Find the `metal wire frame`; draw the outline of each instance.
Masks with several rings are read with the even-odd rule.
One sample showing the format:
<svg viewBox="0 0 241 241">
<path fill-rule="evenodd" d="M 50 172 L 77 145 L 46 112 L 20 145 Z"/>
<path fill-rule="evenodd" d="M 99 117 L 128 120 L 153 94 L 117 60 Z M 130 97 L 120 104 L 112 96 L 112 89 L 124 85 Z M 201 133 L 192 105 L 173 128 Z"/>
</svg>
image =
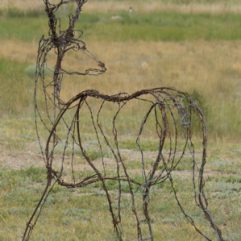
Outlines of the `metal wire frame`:
<svg viewBox="0 0 241 241">
<path fill-rule="evenodd" d="M 202 110 L 196 101 L 186 93 L 170 88 L 158 88 L 141 90 L 131 94 L 121 93 L 111 96 L 102 94 L 95 90 L 87 90 L 81 92 L 65 103 L 61 98 L 61 85 L 64 75 L 97 75 L 106 72 L 105 65 L 87 50 L 86 44 L 80 39 L 80 35 L 74 29 L 83 5 L 86 1 L 77 0 L 73 1 L 61 0 L 55 5 L 48 0 L 44 0 L 47 14 L 49 18 L 49 37 L 40 39 L 37 60 L 35 91 L 35 117 L 36 131 L 44 161 L 47 169 L 47 182 L 43 193 L 27 224 L 22 241 L 29 240 L 49 194 L 56 184 L 69 188 L 82 188 L 95 183 L 99 183 L 105 194 L 116 237 L 120 241 L 125 240 L 125 235 L 122 223 L 122 216 L 123 184 L 126 183 L 131 203 L 131 210 L 135 221 L 137 241 L 155 240 L 149 206 L 151 199 L 151 191 L 154 186 L 165 182 L 169 182 L 177 204 L 186 219 L 205 240 L 211 241 L 207 234 L 203 232 L 186 210 L 179 197 L 174 182 L 174 173 L 176 169 L 189 153 L 192 160 L 192 185 L 196 206 L 201 210 L 215 234 L 218 241 L 224 241 L 221 231 L 216 224 L 208 208 L 208 202 L 204 192 L 204 169 L 207 157 L 207 131 L 206 122 Z M 140 154 L 140 166 L 141 180 L 136 180 L 130 171 L 128 163 L 123 156 L 120 146 L 120 132 L 119 123 L 123 121 L 122 114 L 131 102 L 136 102 L 142 115 L 139 126 L 133 139 Z M 72 72 L 62 69 L 62 61 L 68 51 L 80 51 L 97 62 L 98 68 L 89 68 L 82 72 L 76 71 Z M 85 136 L 81 129 L 85 115 L 89 118 L 89 125 L 93 132 L 100 155 L 101 165 L 93 160 L 85 143 Z M 151 130 L 157 141 L 156 155 L 149 166 L 141 142 L 146 129 Z M 75 12 L 69 18 L 69 25 L 67 29 L 61 31 L 61 25 L 55 14 L 61 6 L 74 1 L 76 8 Z M 202 144 L 201 156 L 196 156 L 192 135 L 194 122 L 199 122 Z M 46 65 L 49 53 L 53 50 L 56 54 L 56 63 L 52 78 L 48 80 L 46 76 Z M 78 170 L 76 159 L 79 155 L 88 165 L 90 170 L 87 174 L 84 170 Z M 105 158 L 104 150 L 109 150 L 115 168 L 111 167 L 111 173 L 108 169 Z M 111 109 L 112 113 L 109 124 L 105 126 L 105 109 L 107 105 L 112 105 Z M 142 204 L 141 213 L 137 206 L 136 187 L 142 197 Z M 112 181 L 117 183 L 114 197 L 108 186 L 108 181 Z M 70 178 L 66 178 L 66 162 L 70 165 Z M 81 177 L 76 176 L 76 172 L 82 173 Z"/>
</svg>

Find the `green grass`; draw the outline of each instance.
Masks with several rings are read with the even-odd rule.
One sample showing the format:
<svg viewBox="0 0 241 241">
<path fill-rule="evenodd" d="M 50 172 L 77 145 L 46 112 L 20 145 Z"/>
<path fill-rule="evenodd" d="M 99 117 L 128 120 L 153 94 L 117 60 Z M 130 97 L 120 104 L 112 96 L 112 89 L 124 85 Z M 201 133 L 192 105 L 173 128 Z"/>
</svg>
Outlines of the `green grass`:
<svg viewBox="0 0 241 241">
<path fill-rule="evenodd" d="M 1 102 L 0 109 L 1 111 L 0 116 L 3 116 L 5 114 L 9 115 L 18 114 L 23 114 L 24 111 L 28 111 L 31 106 L 32 101 L 33 97 L 32 93 L 34 84 L 33 81 L 29 78 L 25 72 L 26 66 L 27 68 L 27 63 L 18 62 L 6 59 L 0 57 L 0 97 Z"/>
<path fill-rule="evenodd" d="M 46 203 L 37 225 L 34 230 L 32 240 L 49 240 L 53 241 L 72 240 L 106 240 L 110 241 L 114 240 L 114 235 L 111 226 L 111 220 L 108 213 L 108 206 L 104 196 L 99 185 L 92 185 L 83 189 L 75 190 L 70 190 L 57 186 L 55 186 Z M 0 194 L 2 198 L 0 200 L 0 221 L 1 227 L 0 236 L 0 240 L 19 240 L 24 228 L 25 224 L 45 185 L 46 170 L 42 168 L 30 167 L 30 168 L 19 170 L 1 169 L 0 174 Z M 241 182 L 239 177 L 233 174 L 225 177 L 221 176 L 210 176 L 206 181 L 206 188 L 208 195 L 211 209 L 227 240 L 234 241 L 241 236 L 240 229 L 240 220 L 241 210 L 239 204 L 241 186 Z M 170 191 L 170 185 L 167 183 L 153 187 L 150 210 L 155 221 L 153 227 L 156 235 L 156 240 L 161 241 L 171 240 L 186 241 L 187 234 L 191 237 L 193 241 L 200 241 L 202 240 L 184 220 L 183 217 L 173 199 L 173 195 Z M 207 224 L 199 210 L 193 207 L 193 199 L 191 191 L 191 177 L 184 175 L 174 175 L 179 196 L 184 204 L 196 221 L 209 233 Z M 122 221 L 126 224 L 125 229 L 130 236 L 134 235 L 131 229 L 132 225 L 129 223 L 132 219 L 130 209 L 130 200 L 124 196 L 122 201 L 123 215 L 125 215 Z M 117 186 L 116 182 L 108 181 L 107 184 L 108 189 L 114 191 Z M 128 192 L 128 187 L 123 184 L 123 193 Z M 137 196 L 141 197 L 138 193 L 139 189 L 135 190 Z M 216 160 L 212 159 L 211 163 Z M 135 178 L 140 179 L 137 175 Z M 232 168 L 232 165 L 227 164 Z"/>
<path fill-rule="evenodd" d="M 76 240 L 100 241 L 104 240 L 109 241 L 114 241 L 114 235 L 111 224 L 111 219 L 108 212 L 108 207 L 100 184 L 99 183 L 83 188 L 73 190 L 64 188 L 56 185 L 48 198 L 42 213 L 35 229 L 31 240 L 71 241 Z M 209 206 L 217 222 L 222 229 L 225 238 L 230 241 L 236 241 L 241 237 L 240 228 L 240 217 L 241 213 L 240 202 L 241 181 L 239 173 L 241 166 L 239 159 L 240 150 L 238 145 L 232 145 L 228 146 L 224 144 L 217 146 L 211 146 L 209 153 L 213 155 L 208 159 L 208 163 L 207 167 L 209 175 L 206 179 L 206 189 L 209 202 Z M 7 168 L 1 168 L 0 173 L 0 223 L 1 227 L 0 234 L 0 240 L 19 240 L 23 232 L 25 224 L 38 200 L 45 185 L 46 179 L 46 170 L 43 164 L 42 168 L 32 166 L 21 169 L 14 170 Z M 186 241 L 187 236 L 191 237 L 191 241 L 200 241 L 202 240 L 185 221 L 173 198 L 169 183 L 163 183 L 152 188 L 150 210 L 154 219 L 153 228 L 157 241 L 164 241 L 171 240 Z M 192 164 L 184 161 L 173 176 L 178 195 L 185 207 L 199 225 L 213 237 L 202 214 L 198 209 L 194 207 L 191 181 L 191 177 L 188 173 L 191 169 Z M 122 183 L 123 198 L 122 202 L 123 220 L 125 231 L 129 236 L 134 238 L 134 230 L 130 199 L 125 195 L 128 191 L 128 187 L 126 183 Z M 107 180 L 106 184 L 112 195 L 118 186 L 116 182 Z M 138 181 L 144 181 L 139 172 L 134 172 L 131 177 Z M 139 188 L 135 188 L 135 192 L 137 200 L 137 204 L 140 205 L 141 197 Z M 226 155 L 230 156 L 230 152 L 232 155 L 232 162 L 222 158 Z M 129 165 L 129 171 L 136 170 L 136 166 Z M 146 146 L 145 151 L 152 151 L 152 146 Z M 218 162 L 219 169 L 217 171 L 216 164 Z"/>
<path fill-rule="evenodd" d="M 0 57 L 0 144 L 2 155 L 0 165 L 0 240 L 7 241 L 20 240 L 27 220 L 36 204 L 45 185 L 46 171 L 43 164 L 41 168 L 35 166 L 35 162 L 26 160 L 29 152 L 38 153 L 34 128 L 33 111 L 33 62 L 30 58 L 23 61 L 17 59 L 14 52 L 9 51 L 9 56 Z M 208 61 L 210 69 L 204 69 L 202 73 L 212 79 L 199 88 L 193 87 L 190 93 L 201 102 L 207 116 L 211 142 L 207 164 L 208 176 L 206 180 L 206 188 L 211 209 L 216 220 L 222 229 L 226 240 L 233 241 L 241 240 L 240 223 L 241 212 L 240 205 L 240 197 L 241 185 L 240 172 L 241 168 L 240 157 L 241 152 L 239 139 L 241 132 L 240 109 L 240 100 L 237 93 L 239 86 L 240 73 L 238 68 L 230 66 L 226 68 L 215 69 L 218 54 L 208 51 L 206 56 L 197 54 L 195 45 L 187 45 L 192 49 L 188 54 L 194 56 L 184 63 L 187 71 L 193 60 L 199 59 L 194 67 Z M 123 12 L 97 14 L 84 13 L 77 28 L 84 30 L 84 38 L 93 42 L 105 42 L 106 46 L 114 41 L 123 42 L 125 47 L 129 44 L 144 40 L 146 49 L 152 41 L 177 42 L 178 46 L 184 46 L 186 42 L 192 42 L 205 40 L 210 48 L 219 41 L 226 40 L 235 45 L 235 41 L 241 39 L 241 16 L 237 14 L 185 14 L 168 12 L 136 13 L 129 15 Z M 90 241 L 114 241 L 114 236 L 107 204 L 100 185 L 96 184 L 83 189 L 68 190 L 56 185 L 47 201 L 45 207 L 34 232 L 32 240 L 71 241 L 83 240 Z M 173 199 L 169 184 L 162 184 L 153 188 L 151 210 L 155 219 L 154 231 L 157 236 L 157 241 L 187 241 L 187 236 L 192 241 L 198 241 L 202 240 L 184 220 Z M 37 42 L 41 35 L 47 33 L 47 20 L 44 14 L 38 11 L 23 12 L 11 8 L 8 12 L 0 12 L 0 41 L 9 41 Z M 190 159 L 185 159 L 183 163 L 177 167 L 177 175 L 174 175 L 178 192 L 183 202 L 201 226 L 208 231 L 208 227 L 199 211 L 193 207 L 190 178 L 189 173 L 191 169 Z M 124 221 L 128 235 L 134 239 L 134 231 L 133 220 L 130 210 L 131 205 L 129 200 L 126 196 L 123 200 Z M 160 65 L 166 73 L 168 69 L 175 69 L 173 62 L 174 56 L 172 51 L 166 65 L 157 61 L 156 65 L 150 64 L 151 71 L 159 70 L 155 76 L 162 85 L 160 74 Z M 131 64 L 132 60 L 130 48 L 116 53 L 113 49 L 113 62 Z M 137 88 L 141 86 L 136 80 L 146 71 L 137 66 L 139 62 L 133 62 L 139 73 L 131 72 L 132 64 L 126 72 L 133 80 L 131 84 Z M 133 178 L 138 181 L 142 181 L 141 173 L 137 170 L 140 166 L 140 160 L 134 159 L 128 166 Z M 120 148 L 135 152 L 138 148 L 134 142 L 129 140 L 130 135 L 120 140 Z M 104 81 L 97 85 L 93 82 L 86 82 L 82 85 L 102 87 L 102 83 L 112 90 L 118 85 L 114 75 L 114 82 Z M 138 118 L 130 116 L 120 125 L 127 135 L 129 126 L 133 127 Z M 95 144 L 89 146 L 88 153 L 91 159 L 98 161 L 101 155 Z M 160 0 L 160 2 L 175 3 L 209 3 L 209 0 L 182 0 Z M 153 140 L 143 141 L 142 145 L 143 151 L 156 151 L 156 144 Z M 83 131 L 87 131 L 86 138 L 87 143 L 92 141 L 93 137 L 87 117 L 84 121 Z M 106 187 L 113 192 L 117 187 L 117 183 L 109 180 Z M 148 62 L 149 50 L 144 54 L 140 54 L 140 58 Z M 165 79 L 171 85 L 176 85 L 172 75 Z M 128 191 L 128 186 L 123 182 L 122 190 L 124 194 Z M 121 75 L 125 69 L 121 64 L 117 72 Z M 158 60 L 163 58 L 164 49 L 159 51 Z M 22 169 L 16 165 L 18 159 L 23 163 Z M 141 199 L 138 188 L 134 190 L 138 196 L 139 204 Z M 112 15 L 120 16 L 120 20 L 112 20 Z M 181 83 L 177 87 L 183 86 L 187 83 L 180 79 Z M 80 173 L 78 177 L 83 177 L 87 173 Z M 129 60 L 123 52 L 128 51 Z M 186 56 L 179 56 L 178 62 Z M 217 76 L 212 75 L 214 71 L 218 72 Z M 104 156 L 110 158 L 108 151 Z M 84 89 L 78 86 L 73 89 Z M 221 1 L 213 0 L 213 4 Z M 225 47 L 230 46 L 225 41 Z M 106 121 L 107 126 L 112 124 Z M 225 51 L 221 56 L 226 56 Z M 211 92 L 205 91 L 211 88 Z"/>
<path fill-rule="evenodd" d="M 134 13 L 133 15 L 123 12 L 118 12 L 110 14 L 98 14 L 98 16 L 93 14 L 83 13 L 77 28 L 84 31 L 84 38 L 113 41 L 141 40 L 148 41 L 179 41 L 196 40 L 201 39 L 210 41 L 213 40 L 237 40 L 241 39 L 240 27 L 241 15 L 239 14 L 228 13 L 224 14 L 187 14 L 167 12 L 141 13 L 143 14 Z M 32 12 L 23 14 L 12 11 L 10 13 L 1 17 L 0 29 L 1 33 L 1 39 L 18 39 L 26 41 L 38 40 L 42 35 L 47 33 L 47 20 L 45 16 L 41 15 L 33 16 Z M 120 20 L 113 20 L 111 16 L 119 16 Z"/>
<path fill-rule="evenodd" d="M 38 41 L 42 35 L 46 32 L 46 28 L 47 22 L 45 18 L 44 17 L 40 18 L 30 17 L 2 17 L 0 26 L 1 36 L 2 39 L 18 39 L 26 41 Z"/>
<path fill-rule="evenodd" d="M 114 23 L 108 19 L 102 18 L 93 25 L 88 25 L 83 22 L 83 30 L 86 31 L 86 35 L 90 38 L 95 35 L 96 37 L 103 36 L 108 39 L 124 41 L 131 40 L 160 41 L 181 41 L 202 39 L 205 40 L 236 40 L 240 39 L 241 35 L 239 31 L 237 31 L 240 27 L 241 16 L 233 14 L 222 15 L 200 14 L 180 14 L 164 12 L 159 12 L 155 13 L 130 16 L 125 13 L 120 13 L 119 15 L 122 19 Z"/>
</svg>

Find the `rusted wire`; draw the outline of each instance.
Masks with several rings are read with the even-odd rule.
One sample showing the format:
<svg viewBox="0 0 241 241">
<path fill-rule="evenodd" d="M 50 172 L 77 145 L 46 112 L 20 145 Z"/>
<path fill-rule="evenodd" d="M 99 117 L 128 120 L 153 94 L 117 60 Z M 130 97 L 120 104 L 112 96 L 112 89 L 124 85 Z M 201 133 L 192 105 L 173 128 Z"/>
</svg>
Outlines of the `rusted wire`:
<svg viewBox="0 0 241 241">
<path fill-rule="evenodd" d="M 124 198 L 123 185 L 128 186 L 126 191 L 130 197 L 131 211 L 135 221 L 136 237 L 138 241 L 155 240 L 155 235 L 153 229 L 153 218 L 150 212 L 151 194 L 153 187 L 161 183 L 169 182 L 177 204 L 186 219 L 205 240 L 212 240 L 197 225 L 192 217 L 185 209 L 178 195 L 175 183 L 175 171 L 180 163 L 185 161 L 185 157 L 191 156 L 192 162 L 192 186 L 196 205 L 203 213 L 216 235 L 217 241 L 224 241 L 222 234 L 215 222 L 208 208 L 208 202 L 204 192 L 204 168 L 206 163 L 207 143 L 207 133 L 206 122 L 202 110 L 196 101 L 186 93 L 170 88 L 158 88 L 141 90 L 131 94 L 122 93 L 109 96 L 94 90 L 84 90 L 65 103 L 61 98 L 61 83 L 65 75 L 97 75 L 106 72 L 105 65 L 90 53 L 74 27 L 80 15 L 85 0 L 61 0 L 55 4 L 48 0 L 44 0 L 45 9 L 49 19 L 49 36 L 41 38 L 38 51 L 35 90 L 35 120 L 37 135 L 47 170 L 47 183 L 43 193 L 36 207 L 27 224 L 22 240 L 25 241 L 29 240 L 46 200 L 54 185 L 58 184 L 67 188 L 83 188 L 89 185 L 99 183 L 105 194 L 114 230 L 119 241 L 127 240 L 122 223 L 123 217 L 122 203 Z M 135 131 L 132 131 L 131 137 L 139 154 L 139 164 L 138 169 L 140 178 L 136 178 L 131 172 L 130 161 L 125 159 L 121 145 L 123 128 L 122 124 L 128 117 L 127 115 L 136 115 Z M 96 62 L 99 68 L 89 68 L 81 72 L 77 71 L 67 71 L 62 68 L 62 63 L 68 51 L 80 51 Z M 62 5 L 69 5 L 71 1 L 75 6 L 75 12 L 69 16 L 68 26 L 65 30 L 61 29 L 61 22 L 55 15 Z M 192 134 L 194 130 L 193 121 L 200 123 L 200 130 L 196 131 L 201 133 L 202 147 L 201 155 L 196 155 Z M 92 132 L 91 138 L 100 157 L 96 160 L 91 155 L 88 141 L 82 128 L 86 123 Z M 143 144 L 148 137 L 156 141 L 156 156 L 151 158 L 145 155 Z M 49 80 L 46 75 L 48 56 L 54 50 L 56 61 L 52 76 Z M 117 184 L 113 194 L 108 185 L 109 180 Z M 142 197 L 142 208 L 138 206 L 138 195 Z M 88 171 L 82 170 L 83 162 L 88 164 Z M 106 155 L 111 159 L 111 164 L 106 161 Z M 136 107 L 135 112 L 129 110 Z"/>
</svg>

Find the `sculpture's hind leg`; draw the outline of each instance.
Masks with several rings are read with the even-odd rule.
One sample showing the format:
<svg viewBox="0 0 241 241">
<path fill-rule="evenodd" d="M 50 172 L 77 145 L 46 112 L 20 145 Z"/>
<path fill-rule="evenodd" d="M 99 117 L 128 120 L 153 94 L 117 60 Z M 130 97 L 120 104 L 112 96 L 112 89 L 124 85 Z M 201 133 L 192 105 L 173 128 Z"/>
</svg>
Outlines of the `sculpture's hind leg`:
<svg viewBox="0 0 241 241">
<path fill-rule="evenodd" d="M 205 200 L 206 200 L 203 190 L 199 191 L 198 196 L 196 199 L 196 203 L 197 205 L 201 210 L 204 214 L 206 219 L 210 224 L 216 235 L 217 240 L 220 241 L 225 241 L 222 236 L 221 230 L 218 227 L 213 220 L 210 211 L 209 211 Z M 173 179 L 171 174 L 170 174 L 168 179 L 169 179 L 174 196 L 178 206 L 183 214 L 187 220 L 193 227 L 197 233 L 198 233 L 204 238 L 208 241 L 212 241 L 196 224 L 193 218 L 187 213 L 182 204 L 177 194 L 176 188 L 175 188 Z"/>
<path fill-rule="evenodd" d="M 147 230 L 148 236 L 145 237 L 144 240 L 148 240 L 153 241 L 154 239 L 152 229 L 151 223 L 151 219 L 149 213 L 149 202 L 150 196 L 149 198 L 150 192 L 150 188 L 152 187 L 147 186 L 144 191 L 143 194 L 143 212 L 145 219 L 143 220 L 145 224 L 146 225 L 147 225 L 148 232 Z"/>
<path fill-rule="evenodd" d="M 197 205 L 202 211 L 206 219 L 209 223 L 215 234 L 218 241 L 225 241 L 222 235 L 221 231 L 215 222 L 213 218 L 211 213 L 208 208 L 208 202 L 206 196 L 205 198 L 204 187 L 205 183 L 204 178 L 204 170 L 207 158 L 207 130 L 205 118 L 202 110 L 199 106 L 195 105 L 192 106 L 192 107 L 196 113 L 200 121 L 202 129 L 202 154 L 201 161 L 199 165 L 198 164 L 195 160 L 194 149 L 194 145 L 192 141 L 192 136 L 190 132 L 189 131 L 188 136 L 190 143 L 190 151 L 193 161 L 193 187 L 195 196 L 195 200 Z M 195 166 L 197 166 L 197 169 L 198 175 L 196 174 L 197 177 L 195 179 Z"/>
<path fill-rule="evenodd" d="M 27 223 L 22 240 L 23 241 L 29 241 L 30 237 L 34 227 L 35 226 L 40 215 L 43 207 L 46 201 L 49 194 L 53 187 L 56 182 L 53 182 L 52 177 L 49 177 L 46 184 L 45 188 L 38 203 L 33 212 L 28 222 Z"/>
</svg>

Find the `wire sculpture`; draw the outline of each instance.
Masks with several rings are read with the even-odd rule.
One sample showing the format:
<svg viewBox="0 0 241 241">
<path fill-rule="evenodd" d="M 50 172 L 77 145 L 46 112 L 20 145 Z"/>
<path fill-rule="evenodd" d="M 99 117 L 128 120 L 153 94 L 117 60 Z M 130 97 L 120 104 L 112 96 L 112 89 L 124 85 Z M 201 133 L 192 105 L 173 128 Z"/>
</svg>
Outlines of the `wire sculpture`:
<svg viewBox="0 0 241 241">
<path fill-rule="evenodd" d="M 83 188 L 89 185 L 99 184 L 105 194 L 117 241 L 127 240 L 122 223 L 122 203 L 125 197 L 123 187 L 128 195 L 131 205 L 131 210 L 135 224 L 137 241 L 155 240 L 155 235 L 153 229 L 153 220 L 149 208 L 153 187 L 164 182 L 169 182 L 177 204 L 186 219 L 205 240 L 212 241 L 197 225 L 182 203 L 175 185 L 175 171 L 179 164 L 188 157 L 191 161 L 192 169 L 192 186 L 195 204 L 202 212 L 215 234 L 218 241 L 224 241 L 221 231 L 216 224 L 208 208 L 208 202 L 204 192 L 204 168 L 206 163 L 207 147 L 207 129 L 204 115 L 198 103 L 189 94 L 170 88 L 158 88 L 141 90 L 131 94 L 121 93 L 111 96 L 102 94 L 95 90 L 87 90 L 81 92 L 67 101 L 61 99 L 62 80 L 65 75 L 99 75 L 106 71 L 105 65 L 89 52 L 85 43 L 81 39 L 81 33 L 74 28 L 86 0 L 61 0 L 57 1 L 43 0 L 49 20 L 49 37 L 41 37 L 38 50 L 35 89 L 35 121 L 37 135 L 43 157 L 47 170 L 47 183 L 42 195 L 27 224 L 22 240 L 28 241 L 40 215 L 48 196 L 55 184 L 70 188 Z M 135 114 L 136 118 L 132 126 L 134 133 L 131 137 L 138 154 L 137 170 L 139 174 L 138 178 L 131 173 L 131 162 L 125 156 L 121 147 L 122 141 L 123 124 L 128 117 Z M 70 71 L 63 68 L 62 63 L 67 54 L 72 51 L 85 54 L 97 63 L 97 68 L 87 68 L 83 71 Z M 60 8 L 69 4 L 73 4 L 75 8 L 74 13 L 70 14 L 67 28 L 63 31 L 61 21 L 56 15 Z M 201 154 L 196 153 L 193 135 L 196 122 L 200 127 L 197 132 L 201 135 Z M 155 154 L 151 157 L 146 154 L 144 148 L 145 141 L 151 138 L 155 143 Z M 48 63 L 50 53 L 54 51 L 55 61 L 55 66 L 49 79 L 48 74 Z M 84 125 L 92 133 L 91 138 L 82 129 Z M 100 157 L 96 160 L 90 153 L 94 149 Z M 109 187 L 109 182 L 114 182 L 116 186 L 114 192 Z M 141 208 L 138 202 L 138 194 L 141 201 Z"/>
</svg>

